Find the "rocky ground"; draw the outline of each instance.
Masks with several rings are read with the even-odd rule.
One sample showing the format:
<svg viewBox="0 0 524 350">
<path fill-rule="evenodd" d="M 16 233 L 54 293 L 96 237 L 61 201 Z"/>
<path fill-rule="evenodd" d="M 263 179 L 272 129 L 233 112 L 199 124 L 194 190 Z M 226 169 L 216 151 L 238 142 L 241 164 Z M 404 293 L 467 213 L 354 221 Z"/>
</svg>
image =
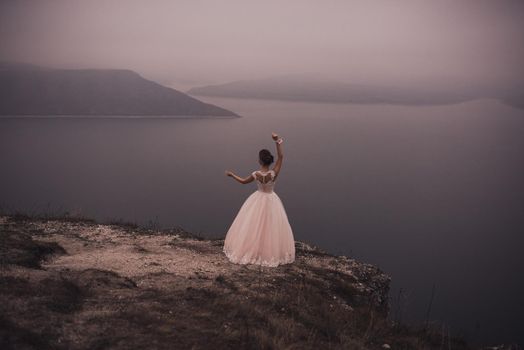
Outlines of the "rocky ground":
<svg viewBox="0 0 524 350">
<path fill-rule="evenodd" d="M 344 256 L 333 256 L 298 241 L 296 263 L 275 268 L 231 264 L 222 252 L 223 240 L 204 240 L 180 229 L 162 231 L 145 229 L 130 225 L 103 225 L 89 220 L 67 219 L 32 219 L 21 216 L 2 216 L 0 220 L 0 349 L 329 349 L 468 349 L 468 345 L 437 330 L 414 330 L 388 322 L 388 293 L 390 278 L 374 266 L 361 263 Z"/>
</svg>

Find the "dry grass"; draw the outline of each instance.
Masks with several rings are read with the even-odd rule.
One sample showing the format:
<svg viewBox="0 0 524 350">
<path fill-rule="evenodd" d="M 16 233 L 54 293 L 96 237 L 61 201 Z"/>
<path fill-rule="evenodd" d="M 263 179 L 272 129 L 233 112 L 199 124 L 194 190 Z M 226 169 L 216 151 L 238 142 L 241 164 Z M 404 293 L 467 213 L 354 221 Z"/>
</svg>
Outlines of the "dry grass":
<svg viewBox="0 0 524 350">
<path fill-rule="evenodd" d="M 0 221 L 2 243 L 0 288 L 0 348 L 5 349 L 260 349 L 381 349 L 386 342 L 394 349 L 442 349 L 442 333 L 423 332 L 393 325 L 387 318 L 389 278 L 374 266 L 360 263 L 346 257 L 335 257 L 302 243 L 297 242 L 297 259 L 294 264 L 273 268 L 264 268 L 231 264 L 223 254 L 221 240 L 196 239 L 180 228 L 167 231 L 144 229 L 131 225 L 102 225 L 89 221 L 33 219 L 25 217 L 2 217 Z M 467 345 L 449 336 L 443 340 L 454 349 L 468 349 Z"/>
</svg>

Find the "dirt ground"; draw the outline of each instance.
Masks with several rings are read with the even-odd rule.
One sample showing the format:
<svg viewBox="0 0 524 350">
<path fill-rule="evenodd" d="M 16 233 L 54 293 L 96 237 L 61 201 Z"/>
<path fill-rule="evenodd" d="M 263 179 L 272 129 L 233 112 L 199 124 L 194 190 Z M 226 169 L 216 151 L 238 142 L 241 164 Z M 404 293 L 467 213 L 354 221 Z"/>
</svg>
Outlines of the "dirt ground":
<svg viewBox="0 0 524 350">
<path fill-rule="evenodd" d="M 223 240 L 207 240 L 196 237 L 180 228 L 162 231 L 150 230 L 129 225 L 103 225 L 92 221 L 64 219 L 51 220 L 0 216 L 0 348 L 5 349 L 325 349 L 422 349 L 440 349 L 443 343 L 453 345 L 453 349 L 467 349 L 466 343 L 430 329 L 423 332 L 392 324 L 388 319 L 388 294 L 390 278 L 375 266 L 364 264 L 344 256 L 333 256 L 302 242 L 296 242 L 296 262 L 276 268 L 231 264 L 222 252 Z"/>
</svg>

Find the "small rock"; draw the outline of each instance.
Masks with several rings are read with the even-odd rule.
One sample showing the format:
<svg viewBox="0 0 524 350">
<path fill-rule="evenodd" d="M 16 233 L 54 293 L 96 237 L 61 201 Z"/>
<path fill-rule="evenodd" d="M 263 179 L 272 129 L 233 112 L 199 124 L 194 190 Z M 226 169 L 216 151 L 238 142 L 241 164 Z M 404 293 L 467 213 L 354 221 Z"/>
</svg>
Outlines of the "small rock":
<svg viewBox="0 0 524 350">
<path fill-rule="evenodd" d="M 382 348 L 385 349 L 390 349 L 391 348 L 389 344 L 386 343 L 382 345 Z"/>
</svg>

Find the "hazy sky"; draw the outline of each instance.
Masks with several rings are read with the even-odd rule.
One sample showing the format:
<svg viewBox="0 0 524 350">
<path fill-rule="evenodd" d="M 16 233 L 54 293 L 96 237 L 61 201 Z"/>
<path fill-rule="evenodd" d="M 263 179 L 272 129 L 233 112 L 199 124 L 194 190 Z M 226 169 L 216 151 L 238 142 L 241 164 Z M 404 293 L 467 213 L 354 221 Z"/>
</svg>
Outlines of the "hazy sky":
<svg viewBox="0 0 524 350">
<path fill-rule="evenodd" d="M 385 1 L 277 0 L 251 1 L 247 0 L 177 1 L 57 1 L 8 1 L 0 0 L 0 60 L 21 61 L 56 67 L 130 68 L 147 77 L 180 87 L 289 74 L 312 74 L 361 83 L 393 83 L 425 80 L 466 81 L 482 84 L 523 82 L 524 73 L 524 1 L 485 0 Z"/>
</svg>

